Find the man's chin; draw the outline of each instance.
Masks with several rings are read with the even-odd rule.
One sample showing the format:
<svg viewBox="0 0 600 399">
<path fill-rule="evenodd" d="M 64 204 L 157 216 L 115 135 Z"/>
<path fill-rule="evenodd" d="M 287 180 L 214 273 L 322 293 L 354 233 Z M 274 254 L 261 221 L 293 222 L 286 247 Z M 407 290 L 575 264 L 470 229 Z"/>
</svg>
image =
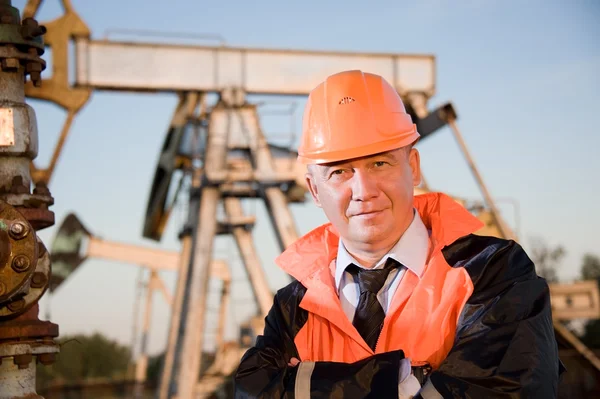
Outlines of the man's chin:
<svg viewBox="0 0 600 399">
<path fill-rule="evenodd" d="M 356 241 L 366 244 L 375 244 L 380 243 L 388 238 L 388 234 L 374 226 L 368 226 L 366 227 L 359 227 L 353 230 L 353 235 Z"/>
</svg>

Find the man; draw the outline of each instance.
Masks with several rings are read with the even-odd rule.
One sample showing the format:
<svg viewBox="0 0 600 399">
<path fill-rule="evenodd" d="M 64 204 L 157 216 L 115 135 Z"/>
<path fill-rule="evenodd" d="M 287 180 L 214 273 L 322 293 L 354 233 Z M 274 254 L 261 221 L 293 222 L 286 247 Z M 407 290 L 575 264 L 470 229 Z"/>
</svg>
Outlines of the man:
<svg viewBox="0 0 600 399">
<path fill-rule="evenodd" d="M 561 368 L 553 329 L 547 282 L 535 274 L 534 265 L 520 246 L 513 241 L 474 235 L 483 224 L 448 196 L 438 193 L 413 196 L 414 189 L 421 181 L 419 153 L 413 146 L 420 136 L 395 89 L 379 76 L 359 71 L 346 71 L 329 77 L 311 92 L 305 110 L 299 160 L 309 166 L 306 178 L 313 200 L 324 212 L 330 222 L 311 231 L 277 257 L 277 264 L 297 280 L 278 291 L 266 320 L 264 332 L 242 358 L 235 377 L 236 397 L 287 398 L 419 398 L 555 398 Z"/>
</svg>

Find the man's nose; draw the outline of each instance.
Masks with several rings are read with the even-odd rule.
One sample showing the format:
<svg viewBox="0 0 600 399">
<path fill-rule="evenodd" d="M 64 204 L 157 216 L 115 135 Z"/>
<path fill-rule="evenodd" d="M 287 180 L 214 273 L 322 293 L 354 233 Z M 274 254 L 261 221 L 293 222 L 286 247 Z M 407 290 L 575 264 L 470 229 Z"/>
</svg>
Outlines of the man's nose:
<svg viewBox="0 0 600 399">
<path fill-rule="evenodd" d="M 378 195 L 377 183 L 375 179 L 366 170 L 356 169 L 352 177 L 352 200 L 365 201 L 375 197 Z"/>
</svg>

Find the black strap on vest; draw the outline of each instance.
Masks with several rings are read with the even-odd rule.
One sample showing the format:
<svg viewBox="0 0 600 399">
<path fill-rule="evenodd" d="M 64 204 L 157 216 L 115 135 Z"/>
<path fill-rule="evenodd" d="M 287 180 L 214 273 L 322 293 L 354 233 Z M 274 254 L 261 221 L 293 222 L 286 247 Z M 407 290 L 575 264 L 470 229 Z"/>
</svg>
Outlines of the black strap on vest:
<svg viewBox="0 0 600 399">
<path fill-rule="evenodd" d="M 413 375 L 414 375 L 419 382 L 419 383 L 422 387 L 428 379 L 428 375 L 431 373 L 432 369 L 430 365 L 429 364 L 425 364 L 425 365 L 411 367 Z"/>
</svg>

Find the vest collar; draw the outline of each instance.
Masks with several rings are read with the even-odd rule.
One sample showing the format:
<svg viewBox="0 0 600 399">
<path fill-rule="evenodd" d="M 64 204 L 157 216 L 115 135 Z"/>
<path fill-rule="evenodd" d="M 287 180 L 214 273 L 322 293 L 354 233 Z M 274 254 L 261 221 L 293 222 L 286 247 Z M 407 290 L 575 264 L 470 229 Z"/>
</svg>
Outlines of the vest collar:
<svg viewBox="0 0 600 399">
<path fill-rule="evenodd" d="M 339 241 L 339 234 L 331 223 L 326 223 L 314 229 L 289 246 L 275 261 L 278 266 L 308 288 L 318 280 L 322 280 L 322 273 L 318 273 L 319 270 L 328 269 L 337 256 Z M 433 192 L 414 196 L 414 205 L 425 226 L 431 231 L 432 251 L 440 250 L 463 236 L 473 233 L 485 225 L 453 199 L 446 194 Z"/>
</svg>

